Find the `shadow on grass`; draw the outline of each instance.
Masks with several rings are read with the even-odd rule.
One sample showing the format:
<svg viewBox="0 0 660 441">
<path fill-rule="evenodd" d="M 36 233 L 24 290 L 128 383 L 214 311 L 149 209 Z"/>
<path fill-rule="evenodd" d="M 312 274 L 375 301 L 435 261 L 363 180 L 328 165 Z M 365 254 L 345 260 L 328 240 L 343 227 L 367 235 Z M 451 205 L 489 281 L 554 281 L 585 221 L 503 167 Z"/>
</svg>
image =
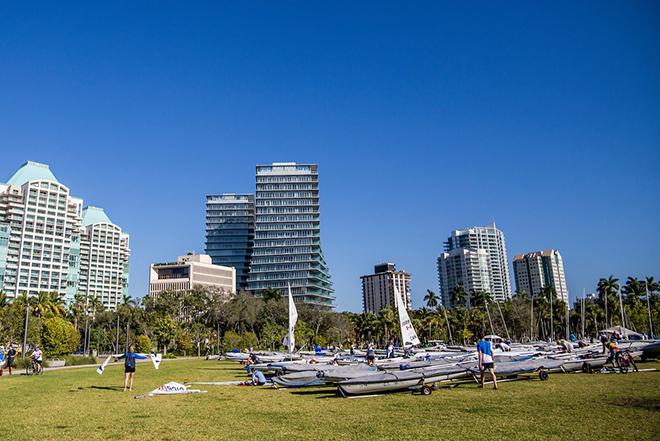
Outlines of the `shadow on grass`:
<svg viewBox="0 0 660 441">
<path fill-rule="evenodd" d="M 292 395 L 306 396 L 311 395 L 316 395 L 318 399 L 337 398 L 341 398 L 341 396 L 337 393 L 335 389 L 321 390 L 316 389 L 314 390 L 289 390 Z"/>
<path fill-rule="evenodd" d="M 115 391 L 123 392 L 123 386 L 90 386 L 88 389 L 104 390 Z M 78 388 L 81 389 L 86 389 L 84 388 Z"/>
<path fill-rule="evenodd" d="M 626 397 L 613 401 L 612 404 L 623 407 L 629 407 L 643 409 L 653 411 L 660 411 L 660 399 L 645 399 L 630 397 Z"/>
</svg>

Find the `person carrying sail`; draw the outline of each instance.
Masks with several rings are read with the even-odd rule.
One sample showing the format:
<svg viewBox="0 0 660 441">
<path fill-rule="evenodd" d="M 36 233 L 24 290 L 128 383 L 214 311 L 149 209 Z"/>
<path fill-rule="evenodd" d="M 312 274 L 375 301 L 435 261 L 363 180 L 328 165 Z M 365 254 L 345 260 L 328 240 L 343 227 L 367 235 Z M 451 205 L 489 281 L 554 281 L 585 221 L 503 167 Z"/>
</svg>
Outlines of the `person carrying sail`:
<svg viewBox="0 0 660 441">
<path fill-rule="evenodd" d="M 145 359 L 148 357 L 134 352 L 134 347 L 135 346 L 131 345 L 128 351 L 116 358 L 116 360 L 125 359 L 125 371 L 124 392 L 128 391 L 132 391 L 132 388 L 135 370 L 136 370 L 136 359 Z"/>
</svg>

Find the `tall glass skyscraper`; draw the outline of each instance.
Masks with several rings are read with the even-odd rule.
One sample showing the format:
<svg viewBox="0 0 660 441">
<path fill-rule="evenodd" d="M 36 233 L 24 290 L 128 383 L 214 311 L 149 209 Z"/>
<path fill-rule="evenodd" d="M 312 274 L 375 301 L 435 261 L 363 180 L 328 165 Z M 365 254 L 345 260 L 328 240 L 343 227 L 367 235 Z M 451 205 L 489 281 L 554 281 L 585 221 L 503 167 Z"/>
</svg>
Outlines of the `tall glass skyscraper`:
<svg viewBox="0 0 660 441">
<path fill-rule="evenodd" d="M 247 289 L 248 275 L 254 237 L 254 198 L 252 194 L 234 194 L 227 193 L 216 195 L 207 195 L 206 210 L 206 242 L 205 253 L 211 257 L 213 264 L 236 268 L 236 291 Z"/>
<path fill-rule="evenodd" d="M 286 289 L 288 281 L 291 285 L 292 293 L 296 301 L 329 308 L 334 308 L 334 291 L 327 266 L 322 253 L 320 239 L 320 221 L 318 175 L 318 168 L 316 164 L 274 163 L 270 165 L 260 165 L 256 167 L 255 221 L 255 236 L 248 285 L 248 289 L 257 296 L 266 288 Z"/>
</svg>

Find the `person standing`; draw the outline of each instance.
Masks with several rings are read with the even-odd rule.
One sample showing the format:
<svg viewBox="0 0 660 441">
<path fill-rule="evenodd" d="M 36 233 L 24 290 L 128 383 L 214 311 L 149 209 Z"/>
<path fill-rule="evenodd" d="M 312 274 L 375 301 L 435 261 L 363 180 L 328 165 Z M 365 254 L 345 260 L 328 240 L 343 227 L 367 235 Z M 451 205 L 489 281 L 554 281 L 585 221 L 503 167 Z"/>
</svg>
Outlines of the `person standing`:
<svg viewBox="0 0 660 441">
<path fill-rule="evenodd" d="M 480 387 L 483 388 L 485 384 L 485 374 L 486 368 L 490 373 L 493 381 L 493 385 L 494 389 L 498 389 L 494 367 L 494 363 L 492 342 L 481 339 L 477 345 L 478 356 L 480 375 L 481 379 L 481 383 Z"/>
<path fill-rule="evenodd" d="M 4 346 L 0 346 L 0 376 L 4 375 L 3 374 L 3 370 L 5 362 L 5 350 Z"/>
<path fill-rule="evenodd" d="M 134 352 L 134 347 L 132 344 L 129 348 L 129 350 L 122 355 L 116 358 L 117 360 L 124 359 L 125 361 L 125 371 L 124 392 L 128 391 L 132 391 L 132 387 L 134 378 L 134 374 L 136 369 L 136 359 L 146 359 L 146 356 Z"/>
<path fill-rule="evenodd" d="M 375 349 L 373 344 L 369 343 L 367 350 L 367 362 L 369 366 L 373 366 L 375 363 Z"/>
<path fill-rule="evenodd" d="M 9 375 L 12 375 L 12 370 L 17 352 L 15 348 L 11 342 L 10 342 L 8 346 L 8 348 L 6 356 L 6 362 Z"/>
</svg>

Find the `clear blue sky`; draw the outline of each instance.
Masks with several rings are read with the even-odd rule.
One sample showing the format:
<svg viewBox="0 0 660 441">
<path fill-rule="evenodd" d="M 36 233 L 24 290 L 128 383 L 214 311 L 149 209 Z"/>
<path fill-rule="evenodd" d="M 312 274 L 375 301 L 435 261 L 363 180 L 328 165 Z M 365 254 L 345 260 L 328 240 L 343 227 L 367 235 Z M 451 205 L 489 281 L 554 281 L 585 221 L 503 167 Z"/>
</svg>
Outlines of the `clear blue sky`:
<svg viewBox="0 0 660 441">
<path fill-rule="evenodd" d="M 88 203 L 104 207 L 111 218 L 132 235 L 131 294 L 138 297 L 146 293 L 149 262 L 169 260 L 189 250 L 203 250 L 205 193 L 254 191 L 254 164 L 278 161 L 316 162 L 320 167 L 323 248 L 335 283 L 338 309 L 361 309 L 360 275 L 369 273 L 376 262 L 391 261 L 412 273 L 413 304 L 420 307 L 426 288 L 438 289 L 436 259 L 451 229 L 495 222 L 506 234 L 509 256 L 545 248 L 561 249 L 572 296 L 593 287 L 600 276 L 660 276 L 660 3 L 656 1 L 582 2 L 402 2 L 398 4 L 351 2 L 126 2 L 95 3 L 15 2 L 0 5 L 0 181 L 5 181 L 27 159 L 49 163 L 57 177 Z"/>
</svg>

